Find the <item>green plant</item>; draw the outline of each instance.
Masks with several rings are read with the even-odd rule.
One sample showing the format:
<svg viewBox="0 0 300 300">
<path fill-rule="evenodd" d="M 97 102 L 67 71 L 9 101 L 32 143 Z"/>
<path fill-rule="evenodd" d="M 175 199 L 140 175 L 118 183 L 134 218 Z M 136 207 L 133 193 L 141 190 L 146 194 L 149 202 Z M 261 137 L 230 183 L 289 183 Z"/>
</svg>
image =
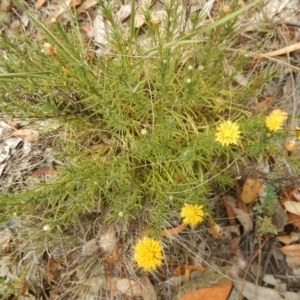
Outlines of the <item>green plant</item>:
<svg viewBox="0 0 300 300">
<path fill-rule="evenodd" d="M 278 186 L 278 185 L 274 184 L 276 183 L 270 184 L 267 183 L 260 198 L 260 204 L 257 204 L 254 208 L 255 211 L 261 214 L 264 213 L 268 214 L 272 214 L 274 211 L 278 202 L 278 194 L 277 196 Z"/>
<path fill-rule="evenodd" d="M 265 147 L 265 137 L 260 114 L 249 118 L 249 114 L 243 107 L 243 99 L 249 98 L 254 92 L 251 81 L 247 87 L 232 84 L 234 73 L 230 74 L 225 69 L 232 68 L 239 72 L 247 62 L 245 55 L 236 53 L 230 58 L 226 52 L 226 44 L 231 42 L 228 38 L 233 31 L 232 26 L 219 26 L 225 22 L 232 21 L 237 12 L 184 37 L 171 41 L 176 22 L 167 22 L 171 18 L 176 19 L 175 11 L 166 9 L 168 14 L 163 31 L 153 25 L 149 24 L 149 33 L 156 48 L 151 50 L 151 56 L 146 55 L 147 48 L 140 45 L 136 34 L 130 31 L 130 38 L 126 40 L 122 28 L 112 24 L 111 49 L 109 55 L 96 57 L 92 62 L 86 58 L 89 50 L 82 40 L 75 22 L 68 34 L 60 24 L 53 24 L 51 31 L 31 15 L 32 22 L 43 32 L 52 51 L 42 53 L 43 43 L 33 42 L 29 37 L 22 37 L 22 47 L 14 47 L 15 42 L 2 37 L 1 46 L 7 57 L 1 65 L 11 74 L 5 74 L 5 80 L 15 79 L 2 88 L 3 102 L 2 107 L 7 113 L 25 118 L 47 118 L 61 124 L 65 129 L 66 139 L 55 144 L 60 157 L 64 162 L 57 180 L 49 184 L 3 196 L 0 201 L 7 213 L 32 214 L 38 209 L 47 223 L 63 228 L 74 222 L 83 214 L 88 212 L 99 203 L 109 208 L 108 219 L 115 219 L 121 213 L 127 221 L 135 218 L 142 211 L 147 223 L 159 228 L 167 217 L 170 208 L 180 209 L 185 202 L 206 204 L 206 193 L 214 186 L 231 181 L 224 172 L 229 164 L 237 163 L 242 156 L 258 156 Z M 215 140 L 215 126 L 227 117 L 239 123 L 242 136 L 241 146 L 221 148 Z M 188 58 L 182 59 L 182 54 L 193 46 L 193 50 Z M 103 5 L 102 10 L 110 18 L 110 10 Z M 21 95 L 27 95 L 20 110 L 20 100 Z M 33 53 L 23 64 L 25 53 Z M 202 42 L 205 35 L 210 36 L 206 43 Z M 257 78 L 252 79 L 257 86 Z M 17 87 L 18 92 L 12 92 Z"/>
<path fill-rule="evenodd" d="M 263 216 L 265 217 L 258 217 L 258 225 L 257 234 L 260 235 L 264 235 L 269 233 L 272 234 L 278 234 L 277 229 L 274 225 L 272 220 L 273 219 L 267 216 Z"/>
</svg>

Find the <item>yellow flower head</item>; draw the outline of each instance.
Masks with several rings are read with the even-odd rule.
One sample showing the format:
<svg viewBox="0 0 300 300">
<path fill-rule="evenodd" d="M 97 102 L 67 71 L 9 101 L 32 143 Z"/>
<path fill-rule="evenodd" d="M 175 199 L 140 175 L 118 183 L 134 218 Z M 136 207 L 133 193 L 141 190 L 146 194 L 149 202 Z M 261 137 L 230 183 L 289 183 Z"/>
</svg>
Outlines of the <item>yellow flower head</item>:
<svg viewBox="0 0 300 300">
<path fill-rule="evenodd" d="M 160 243 L 154 239 L 147 237 L 142 238 L 144 239 L 139 240 L 135 246 L 134 247 L 134 259 L 137 263 L 139 267 L 141 267 L 145 269 L 156 269 L 157 267 L 162 265 L 162 247 Z"/>
<path fill-rule="evenodd" d="M 201 205 L 193 205 L 185 204 L 185 206 L 181 209 L 181 213 L 180 215 L 182 219 L 183 217 L 183 223 L 187 225 L 192 225 L 190 226 L 195 227 L 198 223 L 202 222 L 205 215 L 204 211 L 203 210 L 203 206 Z"/>
<path fill-rule="evenodd" d="M 227 146 L 231 144 L 235 144 L 235 145 L 239 144 L 240 136 L 241 133 L 239 129 L 239 125 L 236 123 L 229 120 L 225 121 L 224 121 L 216 128 L 215 141 L 219 142 L 222 146 Z"/>
<path fill-rule="evenodd" d="M 279 109 L 275 109 L 266 117 L 265 122 L 267 128 L 271 131 L 276 131 L 281 128 L 283 124 L 287 119 L 288 116 L 287 113 Z"/>
</svg>

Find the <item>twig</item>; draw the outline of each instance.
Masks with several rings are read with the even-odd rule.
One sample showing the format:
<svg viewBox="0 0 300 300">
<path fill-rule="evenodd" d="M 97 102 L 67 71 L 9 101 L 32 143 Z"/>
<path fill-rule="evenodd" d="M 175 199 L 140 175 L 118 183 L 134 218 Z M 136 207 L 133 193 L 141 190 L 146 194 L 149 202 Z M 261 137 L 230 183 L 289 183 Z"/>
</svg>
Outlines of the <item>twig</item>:
<svg viewBox="0 0 300 300">
<path fill-rule="evenodd" d="M 264 56 L 270 56 L 268 57 L 278 56 L 283 54 L 287 54 L 296 50 L 299 50 L 300 48 L 300 41 L 299 43 L 293 44 L 289 46 L 285 47 L 281 49 L 270 52 L 264 54 Z"/>
</svg>

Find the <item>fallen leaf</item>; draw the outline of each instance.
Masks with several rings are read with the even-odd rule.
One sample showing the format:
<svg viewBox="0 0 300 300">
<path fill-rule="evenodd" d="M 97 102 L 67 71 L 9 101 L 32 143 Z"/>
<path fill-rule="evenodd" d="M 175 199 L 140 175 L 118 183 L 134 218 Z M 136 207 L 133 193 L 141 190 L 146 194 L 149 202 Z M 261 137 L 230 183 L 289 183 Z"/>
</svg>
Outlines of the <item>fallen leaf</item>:
<svg viewBox="0 0 300 300">
<path fill-rule="evenodd" d="M 289 212 L 297 215 L 300 216 L 300 203 L 298 202 L 288 200 L 289 201 L 285 201 L 283 204 L 286 210 Z"/>
<path fill-rule="evenodd" d="M 288 245 L 292 243 L 294 241 L 291 241 L 291 239 L 289 235 L 286 235 L 282 236 L 278 236 L 276 237 L 278 241 L 284 243 L 286 245 Z"/>
<path fill-rule="evenodd" d="M 291 234 L 290 235 L 278 236 L 277 235 L 277 240 L 287 245 L 291 244 L 292 243 L 300 240 L 300 233 L 298 232 L 291 232 Z"/>
<path fill-rule="evenodd" d="M 292 244 L 294 245 L 289 245 L 279 248 L 279 250 L 283 252 L 286 256 L 295 257 L 299 257 L 300 259 L 300 244 Z"/>
<path fill-rule="evenodd" d="M 299 203 L 300 201 L 300 190 L 299 186 L 296 186 L 292 192 L 291 194 L 294 200 L 298 201 Z"/>
<path fill-rule="evenodd" d="M 267 98 L 260 102 L 258 102 L 254 105 L 250 107 L 250 110 L 256 112 L 262 111 L 263 110 L 267 110 L 272 104 L 274 99 L 273 95 L 272 97 L 265 97 Z"/>
<path fill-rule="evenodd" d="M 299 244 L 295 244 L 286 246 L 278 249 L 286 255 L 286 261 L 288 265 L 292 270 L 297 269 L 300 265 L 300 245 Z"/>
<path fill-rule="evenodd" d="M 27 142 L 33 142 L 38 140 L 39 139 L 39 135 L 38 131 L 29 129 L 21 129 L 19 130 L 15 130 L 12 134 L 12 136 L 16 136 L 22 139 Z"/>
<path fill-rule="evenodd" d="M 227 276 L 228 270 L 226 267 L 220 268 L 215 267 L 213 268 L 207 268 L 205 272 L 201 272 L 197 271 L 193 272 L 190 280 L 181 287 L 178 293 L 174 299 L 185 300 L 194 300 L 198 299 L 205 300 L 226 300 L 232 286 L 232 282 Z"/>
<path fill-rule="evenodd" d="M 16 129 L 20 128 L 19 127 L 18 123 L 15 122 L 8 119 L 4 119 L 2 120 L 11 126 Z"/>
<path fill-rule="evenodd" d="M 229 203 L 226 195 L 224 193 L 223 198 L 223 199 L 225 206 L 226 210 L 230 225 L 232 226 L 237 225 L 237 222 L 235 218 L 235 214 L 232 207 Z"/>
<path fill-rule="evenodd" d="M 281 190 L 279 195 L 280 197 L 281 202 L 286 210 L 286 211 L 288 218 L 289 223 L 297 227 L 298 228 L 300 228 L 300 198 L 299 187 L 297 186 L 291 186 L 285 188 Z"/>
<path fill-rule="evenodd" d="M 266 300 L 270 299 L 275 300 L 281 300 L 286 299 L 293 300 L 296 298 L 287 298 L 295 296 L 287 293 L 280 293 L 274 289 L 270 288 L 262 287 L 247 281 L 243 281 L 240 279 L 236 279 L 232 281 L 234 286 L 239 292 L 239 293 L 243 295 L 246 299 L 251 300 L 255 299 L 256 300 Z M 299 293 L 298 295 L 298 300 L 299 298 Z M 296 296 L 296 293 L 292 293 L 295 294 Z M 283 297 L 280 296 L 282 295 Z"/>
<path fill-rule="evenodd" d="M 35 8 L 39 9 L 40 8 L 41 8 L 46 1 L 47 0 L 37 0 L 36 5 L 35 3 Z"/>
<path fill-rule="evenodd" d="M 177 234 L 183 231 L 187 226 L 187 224 L 182 224 L 174 228 L 163 230 L 160 232 L 160 236 L 168 236 Z"/>
<path fill-rule="evenodd" d="M 16 129 L 15 127 L 8 122 L 6 121 L 8 120 L 0 120 L 0 126 L 1 128 L 12 129 Z"/>
<path fill-rule="evenodd" d="M 297 269 L 300 265 L 300 257 L 298 257 L 286 256 L 286 261 L 289 267 L 293 270 Z"/>
<path fill-rule="evenodd" d="M 283 203 L 286 201 L 290 200 L 298 202 L 300 202 L 300 191 L 299 193 L 300 187 L 298 186 L 290 186 L 281 190 L 279 195 L 282 203 Z"/>
<path fill-rule="evenodd" d="M 97 5 L 97 0 L 87 0 L 79 6 L 77 10 L 77 14 L 79 14 L 83 12 L 89 8 L 95 5 L 96 3 Z"/>
<path fill-rule="evenodd" d="M 81 5 L 81 0 L 71 0 L 70 5 L 70 7 L 75 7 L 79 5 L 80 3 Z"/>
<path fill-rule="evenodd" d="M 144 277 L 139 280 L 141 284 L 132 280 L 126 279 L 127 278 L 119 279 L 117 280 L 115 286 L 117 291 L 122 294 L 127 296 L 134 297 L 143 297 L 144 300 L 155 300 L 157 299 L 155 290 L 154 289 L 150 281 L 147 277 Z"/>
<path fill-rule="evenodd" d="M 92 38 L 93 36 L 93 28 L 91 25 L 87 24 L 87 25 L 82 24 L 84 25 L 80 25 L 80 29 L 85 33 L 87 37 Z"/>
<path fill-rule="evenodd" d="M 199 288 L 195 287 L 187 292 L 187 293 L 181 296 L 180 296 L 179 300 L 226 300 L 232 287 L 232 282 L 231 280 L 227 278 L 223 278 L 217 283 L 210 286 L 200 287 Z"/>
<path fill-rule="evenodd" d="M 241 224 L 242 224 L 243 228 L 243 236 L 245 236 L 245 235 L 253 230 L 253 222 L 251 217 L 249 213 L 247 213 L 241 209 L 235 208 L 233 208 L 234 213 L 235 211 L 236 217 Z"/>
<path fill-rule="evenodd" d="M 262 189 L 262 181 L 261 179 L 247 178 L 245 182 L 242 189 L 241 198 L 243 202 L 247 204 L 257 201 Z"/>
</svg>

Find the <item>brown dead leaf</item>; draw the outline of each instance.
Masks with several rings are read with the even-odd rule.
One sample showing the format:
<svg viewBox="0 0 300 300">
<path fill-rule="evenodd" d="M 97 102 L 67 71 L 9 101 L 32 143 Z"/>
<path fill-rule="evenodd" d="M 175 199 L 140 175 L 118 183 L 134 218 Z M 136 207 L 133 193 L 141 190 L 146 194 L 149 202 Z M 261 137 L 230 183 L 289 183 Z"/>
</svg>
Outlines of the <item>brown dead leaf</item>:
<svg viewBox="0 0 300 300">
<path fill-rule="evenodd" d="M 283 203 L 284 206 L 287 211 L 298 216 L 300 216 L 300 202 L 297 202 L 288 200 Z"/>
<path fill-rule="evenodd" d="M 292 243 L 300 241 L 300 232 L 296 232 L 294 230 L 288 237 L 290 238 L 286 240 L 287 244 L 286 242 L 287 245 Z M 278 236 L 277 238 L 279 241 L 283 243 L 282 240 L 278 239 L 281 237 Z"/>
<path fill-rule="evenodd" d="M 300 257 L 298 257 L 286 256 L 286 261 L 288 265 L 292 270 L 297 269 L 300 265 Z"/>
<path fill-rule="evenodd" d="M 62 269 L 61 265 L 61 261 L 57 261 L 50 257 L 47 252 L 44 252 L 42 257 L 42 261 L 47 265 L 47 276 L 48 274 L 50 278 L 54 280 L 57 280 L 61 273 Z M 39 267 L 43 268 L 41 263 Z"/>
<path fill-rule="evenodd" d="M 39 135 L 38 131 L 34 130 L 26 129 L 19 129 L 21 130 L 17 130 L 12 133 L 13 136 L 16 136 L 22 139 L 27 142 L 33 142 L 38 140 L 39 139 Z"/>
<path fill-rule="evenodd" d="M 245 182 L 242 189 L 241 198 L 243 202 L 247 204 L 250 203 L 257 201 L 262 189 L 262 181 L 261 179 L 248 178 Z"/>
<path fill-rule="evenodd" d="M 287 298 L 285 294 L 286 293 L 281 293 L 282 294 L 284 298 L 282 298 L 279 292 L 276 290 L 272 288 L 262 287 L 248 281 L 244 281 L 240 279 L 236 278 L 238 279 L 233 280 L 234 287 L 247 299 L 260 300 L 267 300 L 271 299 L 274 300 L 293 299 L 291 298 Z"/>
<path fill-rule="evenodd" d="M 242 189 L 240 185 L 239 185 L 237 181 L 235 186 L 236 190 L 236 198 L 234 207 L 236 207 L 240 209 L 241 209 L 247 213 L 249 213 L 249 208 L 247 204 L 241 199 Z"/>
<path fill-rule="evenodd" d="M 289 267 L 294 270 L 300 266 L 300 244 L 295 244 L 286 246 L 278 249 L 281 251 L 286 255 L 286 261 Z"/>
<path fill-rule="evenodd" d="M 274 99 L 273 95 L 272 97 L 265 97 L 267 98 L 260 102 L 258 102 L 254 105 L 250 107 L 250 110 L 254 112 L 259 112 L 265 110 L 267 110 L 272 104 Z"/>
<path fill-rule="evenodd" d="M 284 188 L 280 192 L 280 198 L 281 202 L 286 210 L 286 211 L 288 218 L 289 223 L 299 228 L 300 228 L 300 199 L 299 186 L 292 186 Z"/>
<path fill-rule="evenodd" d="M 296 242 L 300 240 L 300 233 L 298 232 L 293 232 L 289 235 L 279 236 L 277 236 L 277 240 L 287 245 L 292 244 L 290 243 Z"/>
<path fill-rule="evenodd" d="M 11 120 L 7 119 L 3 119 L 4 123 L 5 122 L 16 129 L 20 128 L 19 127 L 18 123 L 15 122 Z"/>
<path fill-rule="evenodd" d="M 300 202 L 300 190 L 299 186 L 296 186 L 292 192 L 291 195 L 295 201 L 296 201 Z"/>
<path fill-rule="evenodd" d="M 299 194 L 300 187 L 298 186 L 290 186 L 281 190 L 279 195 L 282 203 L 289 200 L 293 201 L 300 202 L 300 192 Z"/>
<path fill-rule="evenodd" d="M 156 300 L 157 298 L 156 293 L 153 286 L 150 281 L 147 277 L 141 277 L 140 280 L 141 284 L 132 280 L 127 279 L 125 278 L 117 280 L 116 285 L 116 290 L 124 295 L 132 297 L 141 297 L 145 300 Z"/>
<path fill-rule="evenodd" d="M 278 241 L 279 241 L 285 244 L 286 245 L 288 245 L 292 242 L 290 237 L 289 235 L 285 235 L 283 236 L 278 236 L 276 237 Z"/>
<path fill-rule="evenodd" d="M 77 14 L 79 14 L 83 12 L 89 8 L 95 5 L 96 3 L 97 5 L 97 0 L 87 0 L 81 4 L 78 8 L 77 10 Z"/>
<path fill-rule="evenodd" d="M 235 214 L 232 207 L 229 203 L 227 197 L 227 195 L 223 194 L 223 199 L 226 209 L 227 214 L 229 221 L 230 225 L 233 226 L 238 224 L 235 218 Z"/>
<path fill-rule="evenodd" d="M 56 175 L 60 173 L 60 172 L 52 168 L 42 168 L 37 170 L 36 170 L 30 173 L 30 176 L 35 176 L 48 174 L 49 175 Z"/>
<path fill-rule="evenodd" d="M 283 252 L 286 256 L 295 257 L 299 257 L 300 259 L 300 244 L 292 244 L 294 245 L 290 245 L 279 248 L 279 250 Z"/>
<path fill-rule="evenodd" d="M 92 38 L 93 36 L 93 27 L 91 25 L 87 24 L 82 24 L 84 25 L 80 25 L 80 29 L 85 33 L 87 37 Z"/>
<path fill-rule="evenodd" d="M 41 8 L 46 1 L 47 0 L 37 0 L 36 5 L 35 3 L 35 8 L 39 9 L 40 8 Z"/>
<path fill-rule="evenodd" d="M 161 237 L 162 236 L 168 236 L 177 234 L 183 231 L 187 226 L 186 224 L 182 224 L 174 228 L 163 230 L 160 232 Z"/>
<path fill-rule="evenodd" d="M 199 287 L 199 288 L 195 287 L 195 289 L 192 289 L 185 294 L 180 297 L 179 300 L 200 300 L 198 299 L 205 300 L 226 300 L 232 287 L 232 281 L 226 278 L 222 278 L 217 284 L 210 285 L 212 286 Z"/>
<path fill-rule="evenodd" d="M 233 208 L 234 213 L 235 211 L 236 217 L 242 225 L 243 227 L 243 236 L 245 236 L 245 235 L 253 230 L 253 222 L 251 217 L 249 213 L 247 213 L 241 209 L 235 208 Z"/>
<path fill-rule="evenodd" d="M 80 3 L 81 5 L 81 0 L 71 0 L 70 5 L 70 7 L 75 7 L 79 5 Z"/>
</svg>

